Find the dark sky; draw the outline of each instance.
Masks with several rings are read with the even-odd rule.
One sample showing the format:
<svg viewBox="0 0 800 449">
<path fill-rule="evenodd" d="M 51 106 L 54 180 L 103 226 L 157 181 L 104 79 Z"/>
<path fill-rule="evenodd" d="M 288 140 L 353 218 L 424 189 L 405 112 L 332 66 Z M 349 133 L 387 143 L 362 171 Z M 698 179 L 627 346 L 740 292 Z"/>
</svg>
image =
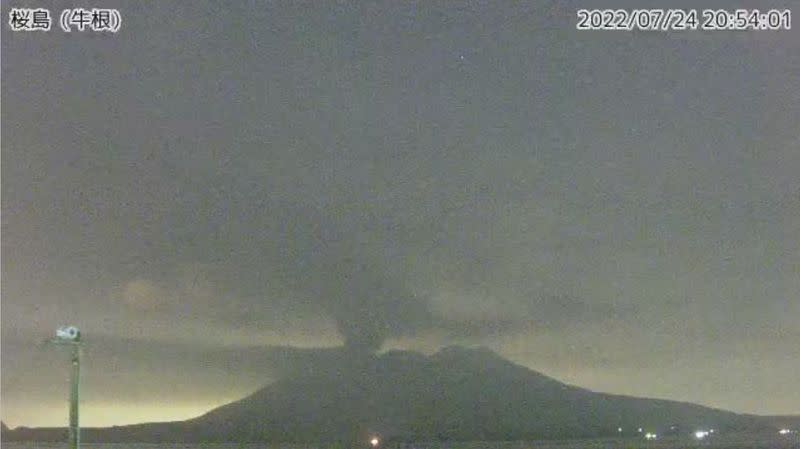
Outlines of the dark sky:
<svg viewBox="0 0 800 449">
<path fill-rule="evenodd" d="M 601 391 L 690 401 L 736 411 L 769 414 L 800 413 L 800 133 L 800 34 L 796 32 L 580 32 L 575 30 L 577 7 L 633 6 L 618 2 L 389 1 L 309 2 L 101 2 L 119 8 L 124 23 L 119 34 L 13 33 L 6 23 L 11 6 L 47 6 L 57 15 L 66 3 L 3 2 L 2 44 L 2 419 L 11 425 L 61 425 L 66 422 L 67 362 L 63 352 L 40 345 L 61 323 L 79 325 L 86 339 L 83 425 L 99 425 L 186 418 L 243 396 L 282 374 L 278 347 L 328 347 L 348 344 L 366 350 L 400 348 L 431 352 L 450 344 L 484 345 L 516 362 L 570 383 Z M 771 4 L 800 14 L 797 1 Z M 697 8 L 727 5 L 713 0 Z"/>
</svg>

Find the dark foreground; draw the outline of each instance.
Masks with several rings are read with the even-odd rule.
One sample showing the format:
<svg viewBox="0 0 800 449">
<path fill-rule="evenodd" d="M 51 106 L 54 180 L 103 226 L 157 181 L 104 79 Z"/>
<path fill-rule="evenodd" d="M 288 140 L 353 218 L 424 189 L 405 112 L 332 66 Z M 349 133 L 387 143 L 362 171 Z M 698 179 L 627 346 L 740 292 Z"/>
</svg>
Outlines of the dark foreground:
<svg viewBox="0 0 800 449">
<path fill-rule="evenodd" d="M 688 438 L 668 438 L 655 441 L 645 441 L 638 439 L 606 439 L 520 442 L 422 443 L 406 446 L 405 449 L 565 449 L 569 448 L 584 449 L 635 449 L 642 448 L 681 449 L 800 449 L 800 440 L 799 436 L 785 437 L 776 435 L 772 437 L 739 436 L 726 438 L 718 437 L 713 440 L 699 441 Z M 131 443 L 115 443 L 113 444 L 84 444 L 80 446 L 89 449 L 368 449 L 367 446 L 357 448 L 329 447 L 312 445 L 282 444 L 183 444 L 153 444 Z M 59 443 L 9 442 L 1 444 L 4 449 L 67 449 L 67 444 Z"/>
</svg>

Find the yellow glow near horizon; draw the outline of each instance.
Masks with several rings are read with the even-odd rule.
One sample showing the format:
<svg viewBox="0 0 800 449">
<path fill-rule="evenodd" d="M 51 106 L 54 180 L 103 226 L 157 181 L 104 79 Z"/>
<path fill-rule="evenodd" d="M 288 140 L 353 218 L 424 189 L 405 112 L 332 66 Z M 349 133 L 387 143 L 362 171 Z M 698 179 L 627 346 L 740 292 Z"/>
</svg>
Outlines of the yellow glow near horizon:
<svg viewBox="0 0 800 449">
<path fill-rule="evenodd" d="M 128 404 L 124 403 L 114 404 L 92 403 L 81 404 L 81 414 L 80 419 L 81 427 L 106 427 L 150 422 L 181 421 L 199 416 L 214 408 L 230 402 L 235 399 L 225 401 L 159 404 Z M 36 427 L 66 427 L 68 422 L 68 412 L 66 404 L 44 408 L 34 408 L 22 410 L 10 410 L 4 406 L 3 421 L 12 428 L 17 426 Z"/>
</svg>

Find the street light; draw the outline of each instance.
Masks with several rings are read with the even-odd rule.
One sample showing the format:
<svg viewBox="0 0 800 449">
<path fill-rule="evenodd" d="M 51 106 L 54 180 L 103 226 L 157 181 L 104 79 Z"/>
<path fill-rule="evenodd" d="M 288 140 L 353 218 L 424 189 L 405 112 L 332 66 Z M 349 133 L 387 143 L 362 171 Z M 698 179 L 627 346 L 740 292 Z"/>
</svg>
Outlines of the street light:
<svg viewBox="0 0 800 449">
<path fill-rule="evenodd" d="M 76 326 L 61 326 L 56 331 L 56 337 L 47 341 L 47 343 L 58 345 L 64 345 L 72 348 L 71 357 L 71 387 L 70 391 L 69 428 L 69 449 L 78 449 L 80 444 L 79 409 L 80 364 L 81 346 L 82 346 L 80 332 Z"/>
</svg>

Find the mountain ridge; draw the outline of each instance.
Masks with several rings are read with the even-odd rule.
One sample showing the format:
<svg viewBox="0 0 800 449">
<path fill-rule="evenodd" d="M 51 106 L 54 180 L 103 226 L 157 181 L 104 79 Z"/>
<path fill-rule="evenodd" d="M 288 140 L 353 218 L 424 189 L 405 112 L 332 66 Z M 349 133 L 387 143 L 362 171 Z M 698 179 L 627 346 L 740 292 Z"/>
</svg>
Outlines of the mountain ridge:
<svg viewBox="0 0 800 449">
<path fill-rule="evenodd" d="M 414 440 L 530 440 L 635 435 L 639 429 L 661 433 L 691 431 L 698 428 L 714 428 L 724 432 L 758 432 L 775 430 L 775 424 L 766 417 L 735 413 L 689 403 L 601 393 L 566 384 L 503 358 L 488 349 L 479 348 L 447 347 L 430 356 L 408 351 L 390 351 L 379 355 L 341 351 L 341 357 L 328 359 L 319 366 L 308 365 L 304 370 L 270 384 L 244 398 L 214 409 L 198 417 L 180 422 L 142 424 L 101 429 L 83 429 L 84 441 L 121 442 L 214 441 L 295 442 L 366 441 L 370 435 L 379 435 L 385 440 L 409 441 Z M 4 439 L 59 439 L 66 429 L 4 429 Z"/>
</svg>

